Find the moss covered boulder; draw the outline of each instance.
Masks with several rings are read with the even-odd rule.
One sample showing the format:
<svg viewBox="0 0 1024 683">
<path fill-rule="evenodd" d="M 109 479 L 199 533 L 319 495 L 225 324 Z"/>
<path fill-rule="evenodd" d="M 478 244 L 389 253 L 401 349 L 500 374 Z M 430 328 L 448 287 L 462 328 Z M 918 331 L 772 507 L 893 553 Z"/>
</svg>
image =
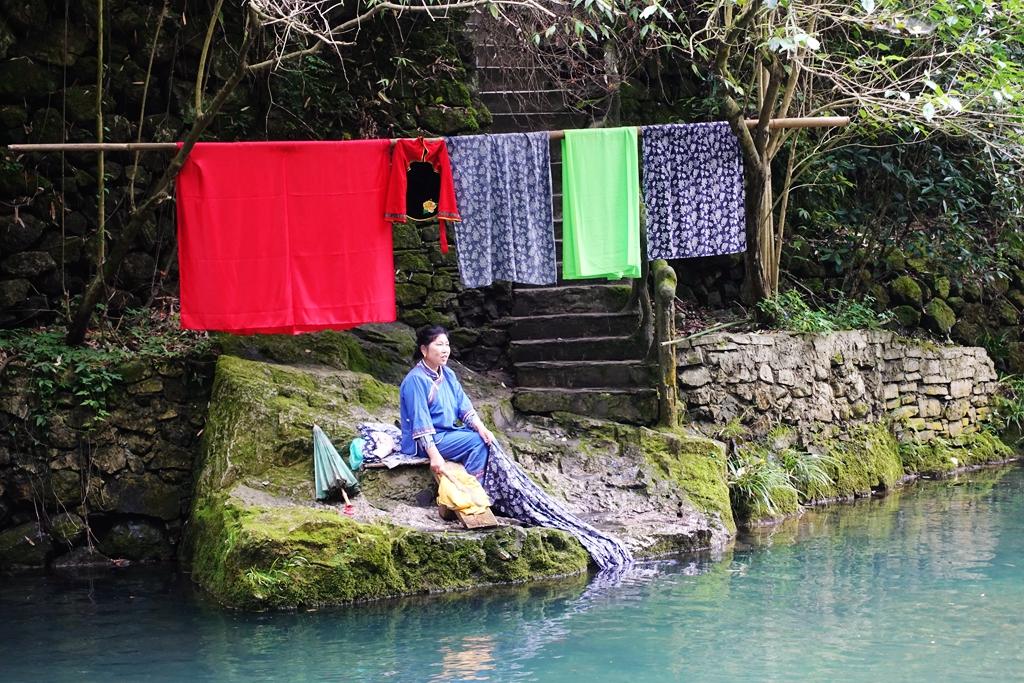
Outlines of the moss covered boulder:
<svg viewBox="0 0 1024 683">
<path fill-rule="evenodd" d="M 957 321 L 954 311 L 942 299 L 937 298 L 930 300 L 925 308 L 925 321 L 928 328 L 937 333 L 944 335 L 948 335 Z"/>
<path fill-rule="evenodd" d="M 397 415 L 397 388 L 364 373 L 313 364 L 299 368 L 223 355 L 219 360 L 197 472 L 193 507 L 182 552 L 195 580 L 225 605 L 249 609 L 315 607 L 391 596 L 433 592 L 575 574 L 586 571 L 590 557 L 568 533 L 505 522 L 496 529 L 472 532 L 440 519 L 433 504 L 435 486 L 427 468 L 410 467 L 360 473 L 363 494 L 354 498 L 354 515 L 342 515 L 338 506 L 313 503 L 311 426 L 318 423 L 342 451 L 360 421 L 393 421 Z M 733 528 L 724 474 L 724 449 L 718 443 L 677 432 L 667 433 L 572 417 L 538 424 L 514 416 L 507 390 L 461 368 L 460 377 L 483 415 L 535 480 L 589 522 L 623 535 L 638 554 L 723 546 Z"/>
<path fill-rule="evenodd" d="M 903 275 L 898 277 L 891 283 L 890 288 L 891 298 L 900 303 L 915 306 L 921 306 L 923 293 L 920 284 L 908 275 Z"/>
</svg>

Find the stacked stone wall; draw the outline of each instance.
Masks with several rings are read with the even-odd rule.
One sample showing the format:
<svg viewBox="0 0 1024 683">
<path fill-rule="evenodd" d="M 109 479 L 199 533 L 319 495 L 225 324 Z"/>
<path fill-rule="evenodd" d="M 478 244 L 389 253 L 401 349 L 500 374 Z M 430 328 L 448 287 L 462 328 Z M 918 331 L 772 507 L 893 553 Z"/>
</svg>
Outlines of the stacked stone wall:
<svg viewBox="0 0 1024 683">
<path fill-rule="evenodd" d="M 396 278 L 396 293 L 399 320 L 415 328 L 428 324 L 439 324 L 449 329 L 452 343 L 459 360 L 476 369 L 488 369 L 507 366 L 508 333 L 493 323 L 511 312 L 512 292 L 510 284 L 498 284 L 485 288 L 467 289 L 462 286 L 458 266 L 456 241 L 453 228 L 448 229 L 449 252 L 445 254 L 440 251 L 437 224 L 420 225 L 408 223 L 395 225 L 394 236 Z"/>
<path fill-rule="evenodd" d="M 90 541 L 106 557 L 136 560 L 170 559 L 174 556 L 189 509 L 193 486 L 192 467 L 204 424 L 212 376 L 212 362 L 178 361 L 155 365 L 132 363 L 118 369 L 124 382 L 110 391 L 109 417 L 90 430 L 85 423 L 90 415 L 70 396 L 58 396 L 54 408 L 41 412 L 32 378 L 17 367 L 8 366 L 0 377 L 0 569 L 80 562 Z"/>
<path fill-rule="evenodd" d="M 700 337 L 678 350 L 680 396 L 692 421 L 723 425 L 736 418 L 753 428 L 755 434 L 766 434 L 774 425 L 789 425 L 805 436 L 839 431 L 853 424 L 892 420 L 898 437 L 926 442 L 939 437 L 956 437 L 976 430 L 989 415 L 997 378 L 993 363 L 983 348 L 940 346 L 901 338 L 890 332 L 849 331 L 823 335 L 783 333 L 717 334 Z"/>
</svg>

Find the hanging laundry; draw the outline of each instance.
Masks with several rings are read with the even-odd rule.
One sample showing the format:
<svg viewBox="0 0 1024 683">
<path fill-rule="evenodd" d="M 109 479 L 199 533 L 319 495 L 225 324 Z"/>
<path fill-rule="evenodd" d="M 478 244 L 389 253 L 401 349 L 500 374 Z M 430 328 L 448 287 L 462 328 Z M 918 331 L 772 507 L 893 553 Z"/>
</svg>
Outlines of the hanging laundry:
<svg viewBox="0 0 1024 683">
<path fill-rule="evenodd" d="M 404 222 L 408 220 L 419 222 L 439 220 L 440 249 L 443 254 L 448 252 L 446 222 L 460 222 L 447 147 L 444 140 L 426 140 L 422 137 L 415 139 L 400 139 L 394 144 L 385 215 L 386 220 L 394 222 Z"/>
<path fill-rule="evenodd" d="M 670 259 L 738 253 L 746 250 L 742 157 L 738 142 L 728 122 L 697 123 L 641 127 L 644 199 L 647 211 L 646 218 L 649 259 Z"/>
<path fill-rule="evenodd" d="M 634 127 L 605 129 L 566 130 L 562 146 L 563 208 L 563 277 L 567 279 L 640 277 L 639 205 L 640 199 L 638 172 L 637 132 Z"/>
<path fill-rule="evenodd" d="M 500 280 L 529 284 L 551 284 L 557 281 L 552 201 L 549 136 L 543 133 L 462 136 L 447 138 L 459 211 L 463 221 L 455 225 L 458 242 L 458 257 L 462 282 L 467 287 L 484 287 Z"/>
<path fill-rule="evenodd" d="M 324 329 L 342 329 L 368 322 L 387 322 L 396 320 L 391 226 L 383 219 L 389 164 L 389 140 L 370 141 L 199 143 L 191 151 L 176 181 L 182 328 L 246 333 L 296 333 Z"/>
</svg>

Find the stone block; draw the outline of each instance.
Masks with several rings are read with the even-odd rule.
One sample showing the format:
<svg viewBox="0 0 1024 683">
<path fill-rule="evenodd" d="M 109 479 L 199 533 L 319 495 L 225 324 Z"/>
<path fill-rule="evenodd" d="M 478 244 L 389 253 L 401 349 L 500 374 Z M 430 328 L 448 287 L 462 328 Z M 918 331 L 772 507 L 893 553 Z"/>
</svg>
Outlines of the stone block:
<svg viewBox="0 0 1024 683">
<path fill-rule="evenodd" d="M 927 375 L 923 378 L 922 382 L 927 385 L 942 384 L 949 384 L 949 378 L 942 374 L 933 374 L 931 375 Z"/>
<path fill-rule="evenodd" d="M 946 408 L 942 415 L 947 420 L 963 420 L 972 407 L 970 402 L 962 398 L 957 400 L 952 400 L 946 403 Z"/>
<path fill-rule="evenodd" d="M 933 399 L 921 399 L 918 403 L 919 414 L 923 417 L 927 418 L 932 417 L 936 417 L 942 414 L 942 404 L 940 401 Z"/>
<path fill-rule="evenodd" d="M 972 382 L 968 380 L 956 380 L 951 382 L 949 392 L 953 398 L 960 398 L 968 396 L 971 394 L 974 387 Z"/>
<path fill-rule="evenodd" d="M 924 386 L 924 394 L 930 396 L 949 396 L 949 392 L 945 384 L 935 384 L 933 385 Z"/>
<path fill-rule="evenodd" d="M 762 381 L 768 383 L 774 383 L 774 377 L 772 369 L 768 363 L 762 363 L 759 368 L 758 373 L 758 378 Z"/>
<path fill-rule="evenodd" d="M 679 380 L 681 384 L 691 387 L 700 387 L 705 385 L 712 381 L 712 375 L 705 366 L 697 366 L 688 368 L 679 373 Z"/>
<path fill-rule="evenodd" d="M 779 384 L 786 386 L 794 386 L 797 382 L 795 374 L 792 370 L 786 369 L 778 370 L 776 379 Z"/>
<path fill-rule="evenodd" d="M 898 398 L 900 392 L 899 385 L 895 384 L 885 384 L 882 389 L 882 398 L 886 400 Z"/>
<path fill-rule="evenodd" d="M 897 419 L 906 419 L 918 417 L 919 411 L 917 405 L 906 405 L 901 407 L 900 407 L 893 411 L 893 417 Z"/>
<path fill-rule="evenodd" d="M 704 356 L 703 351 L 699 348 L 693 349 L 686 349 L 677 354 L 677 362 L 679 366 L 685 367 L 704 364 Z"/>
<path fill-rule="evenodd" d="M 163 381 L 157 377 L 153 377 L 131 385 L 127 389 L 128 393 L 135 396 L 157 394 L 163 390 L 164 386 Z"/>
</svg>

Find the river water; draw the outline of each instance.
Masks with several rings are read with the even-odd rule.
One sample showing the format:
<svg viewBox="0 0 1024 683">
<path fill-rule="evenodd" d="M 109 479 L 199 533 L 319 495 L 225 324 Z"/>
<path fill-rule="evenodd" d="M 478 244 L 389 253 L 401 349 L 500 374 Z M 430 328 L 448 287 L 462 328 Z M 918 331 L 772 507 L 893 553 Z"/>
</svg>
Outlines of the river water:
<svg viewBox="0 0 1024 683">
<path fill-rule="evenodd" d="M 273 680 L 404 681 L 760 681 L 823 680 L 864 681 L 1003 680 L 1024 678 L 1024 468 L 1016 466 L 967 474 L 954 481 L 922 483 L 886 498 L 809 512 L 800 520 L 739 540 L 735 549 L 720 557 L 681 557 L 645 563 L 623 577 L 594 577 L 371 604 L 320 612 L 245 614 L 223 611 L 192 589 L 187 577 L 160 570 L 131 569 L 92 580 L 33 576 L 0 576 L 0 681 L 269 681 Z"/>
</svg>

